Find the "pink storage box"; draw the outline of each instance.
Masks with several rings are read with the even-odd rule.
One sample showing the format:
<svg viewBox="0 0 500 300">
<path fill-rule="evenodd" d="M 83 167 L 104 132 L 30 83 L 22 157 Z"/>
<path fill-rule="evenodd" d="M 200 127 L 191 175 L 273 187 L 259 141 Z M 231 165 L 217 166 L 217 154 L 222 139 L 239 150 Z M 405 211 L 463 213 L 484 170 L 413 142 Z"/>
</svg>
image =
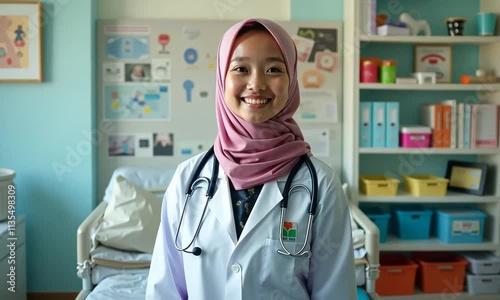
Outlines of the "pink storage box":
<svg viewBox="0 0 500 300">
<path fill-rule="evenodd" d="M 431 128 L 424 126 L 403 126 L 400 130 L 400 146 L 404 148 L 426 148 L 430 147 L 431 133 Z"/>
</svg>

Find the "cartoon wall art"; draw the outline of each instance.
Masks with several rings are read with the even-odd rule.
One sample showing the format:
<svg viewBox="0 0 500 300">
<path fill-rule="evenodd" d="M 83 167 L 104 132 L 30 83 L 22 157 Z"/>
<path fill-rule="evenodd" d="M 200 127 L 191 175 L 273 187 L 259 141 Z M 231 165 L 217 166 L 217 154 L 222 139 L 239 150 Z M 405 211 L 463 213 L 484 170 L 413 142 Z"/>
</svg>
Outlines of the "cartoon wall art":
<svg viewBox="0 0 500 300">
<path fill-rule="evenodd" d="M 166 34 L 159 34 L 158 37 L 159 48 L 161 48 L 158 51 L 159 54 L 170 54 L 170 53 L 166 48 L 170 41 L 170 35 Z"/>
<path fill-rule="evenodd" d="M 0 5 L 0 82 L 42 82 L 42 52 L 41 45 L 42 41 L 41 28 L 41 13 L 42 7 L 41 3 L 25 2 L 27 3 L 10 3 L 2 2 Z"/>
<path fill-rule="evenodd" d="M 123 82 L 125 77 L 125 71 L 124 64 L 122 63 L 106 62 L 107 63 L 103 63 L 103 74 L 102 72 L 104 82 Z"/>
<path fill-rule="evenodd" d="M 137 36 L 108 36 L 106 40 L 106 53 L 108 59 L 148 59 L 150 50 L 149 41 L 149 37 Z"/>
<path fill-rule="evenodd" d="M 171 63 L 170 59 L 152 59 L 151 70 L 152 68 L 151 73 L 153 81 L 170 81 L 171 79 Z"/>
</svg>

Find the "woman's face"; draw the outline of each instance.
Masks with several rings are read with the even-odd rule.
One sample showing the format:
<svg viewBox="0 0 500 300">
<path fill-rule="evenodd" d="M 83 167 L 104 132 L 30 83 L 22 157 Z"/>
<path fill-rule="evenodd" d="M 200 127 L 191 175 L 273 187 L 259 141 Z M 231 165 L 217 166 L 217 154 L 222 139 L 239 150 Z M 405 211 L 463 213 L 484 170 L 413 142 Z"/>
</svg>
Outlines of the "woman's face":
<svg viewBox="0 0 500 300">
<path fill-rule="evenodd" d="M 246 33 L 238 37 L 234 42 L 232 55 L 230 59 L 225 81 L 225 102 L 232 112 L 248 122 L 257 123 L 264 122 L 274 117 L 286 104 L 288 97 L 289 78 L 283 56 L 278 45 L 272 36 L 267 31 L 258 31 L 254 30 Z"/>
</svg>

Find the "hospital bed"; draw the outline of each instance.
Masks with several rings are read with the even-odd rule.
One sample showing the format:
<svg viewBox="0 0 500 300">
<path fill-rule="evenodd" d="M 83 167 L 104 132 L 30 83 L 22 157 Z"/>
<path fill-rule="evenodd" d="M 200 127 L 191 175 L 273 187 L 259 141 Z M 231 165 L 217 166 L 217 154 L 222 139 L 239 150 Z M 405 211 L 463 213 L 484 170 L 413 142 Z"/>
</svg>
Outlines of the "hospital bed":
<svg viewBox="0 0 500 300">
<path fill-rule="evenodd" d="M 110 300 L 114 299 L 127 300 L 144 300 L 145 292 L 151 254 L 138 251 L 125 250 L 109 247 L 96 241 L 96 233 L 106 213 L 109 215 L 108 205 L 119 178 L 124 178 L 129 182 L 147 192 L 156 196 L 160 202 L 175 170 L 171 169 L 153 168 L 121 167 L 115 170 L 106 189 L 103 200 L 80 225 L 77 231 L 77 274 L 82 280 L 82 289 L 75 300 Z M 353 239 L 362 244 L 357 250 L 363 249 L 367 252 L 362 259 L 356 260 L 356 278 L 357 284 L 367 291 L 371 299 L 378 299 L 374 292 L 375 281 L 378 276 L 379 242 L 379 232 L 376 226 L 356 205 L 351 203 L 350 207 L 353 226 Z"/>
</svg>

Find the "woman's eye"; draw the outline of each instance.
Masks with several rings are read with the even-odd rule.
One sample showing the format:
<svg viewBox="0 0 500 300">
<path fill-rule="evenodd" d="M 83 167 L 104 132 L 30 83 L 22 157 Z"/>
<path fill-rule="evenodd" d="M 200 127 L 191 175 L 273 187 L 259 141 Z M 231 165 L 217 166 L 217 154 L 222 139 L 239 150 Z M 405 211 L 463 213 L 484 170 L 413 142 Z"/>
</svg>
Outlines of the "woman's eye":
<svg viewBox="0 0 500 300">
<path fill-rule="evenodd" d="M 282 70 L 280 68 L 276 67 L 272 67 L 268 69 L 268 72 L 273 73 L 282 73 Z"/>
<path fill-rule="evenodd" d="M 236 67 L 232 69 L 234 70 L 232 71 L 239 72 L 245 72 L 248 70 L 244 67 Z"/>
</svg>

